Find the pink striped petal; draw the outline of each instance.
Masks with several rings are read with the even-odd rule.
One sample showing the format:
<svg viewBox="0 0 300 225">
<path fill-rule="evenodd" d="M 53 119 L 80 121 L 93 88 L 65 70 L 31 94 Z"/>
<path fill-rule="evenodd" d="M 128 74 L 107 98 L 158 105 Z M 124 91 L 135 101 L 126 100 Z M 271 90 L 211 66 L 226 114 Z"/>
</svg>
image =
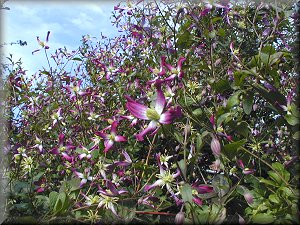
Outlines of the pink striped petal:
<svg viewBox="0 0 300 225">
<path fill-rule="evenodd" d="M 137 135 L 136 136 L 136 137 L 138 141 L 142 141 L 144 140 L 144 136 L 149 132 L 153 130 L 157 127 L 157 122 L 155 121 L 151 121 L 146 129 L 145 129 L 140 133 Z"/>
<path fill-rule="evenodd" d="M 182 67 L 182 63 L 186 60 L 184 57 L 180 57 L 178 61 L 178 67 L 177 67 L 180 71 Z"/>
<path fill-rule="evenodd" d="M 163 124 L 168 124 L 172 123 L 174 119 L 180 117 L 182 115 L 180 107 L 178 105 L 178 107 L 171 109 L 170 109 L 164 113 L 160 116 L 159 122 Z"/>
<path fill-rule="evenodd" d="M 160 179 L 158 180 L 154 183 L 151 185 L 146 185 L 144 189 L 146 191 L 148 191 L 158 186 L 160 186 L 164 184 L 164 181 Z"/>
<path fill-rule="evenodd" d="M 196 197 L 194 197 L 193 199 L 193 203 L 194 201 L 197 205 L 201 206 L 202 204 L 202 200 L 200 198 Z"/>
<path fill-rule="evenodd" d="M 105 153 L 109 151 L 107 150 L 110 150 L 114 143 L 114 141 L 110 140 L 106 140 L 104 143 L 105 147 L 104 151 Z"/>
<path fill-rule="evenodd" d="M 115 135 L 116 134 L 118 122 L 116 121 L 114 121 L 111 126 L 111 134 Z"/>
<path fill-rule="evenodd" d="M 126 137 L 122 136 L 118 135 L 120 136 L 115 136 L 115 141 L 118 142 L 126 142 L 127 141 Z"/>
<path fill-rule="evenodd" d="M 127 99 L 130 100 L 126 103 L 126 107 L 130 112 L 131 114 L 140 119 L 149 120 L 147 116 L 146 117 L 146 112 L 149 108 L 144 105 L 141 104 L 134 101 L 130 99 L 131 100 Z"/>
<path fill-rule="evenodd" d="M 63 159 L 64 157 L 67 161 L 72 162 L 72 157 L 71 157 L 65 153 L 62 153 Z"/>
<path fill-rule="evenodd" d="M 96 135 L 101 137 L 106 140 L 106 138 L 107 140 L 109 135 L 106 133 L 100 131 L 98 132 L 99 131 L 95 132 Z"/>
<path fill-rule="evenodd" d="M 79 178 L 84 178 L 84 177 L 83 173 L 82 173 L 75 171 L 74 170 L 75 175 Z"/>
<path fill-rule="evenodd" d="M 157 96 L 155 104 L 155 109 L 159 115 L 160 114 L 162 113 L 166 103 L 165 97 L 161 89 L 161 86 L 158 82 L 157 87 Z"/>
</svg>

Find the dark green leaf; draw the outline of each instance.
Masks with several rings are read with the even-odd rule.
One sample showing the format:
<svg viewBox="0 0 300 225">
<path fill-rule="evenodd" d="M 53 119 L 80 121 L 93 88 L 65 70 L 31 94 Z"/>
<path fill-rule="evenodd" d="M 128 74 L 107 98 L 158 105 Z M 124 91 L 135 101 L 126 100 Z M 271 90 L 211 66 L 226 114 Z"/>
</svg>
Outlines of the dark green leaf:
<svg viewBox="0 0 300 225">
<path fill-rule="evenodd" d="M 253 95 L 250 93 L 249 93 L 245 95 L 243 99 L 243 108 L 244 112 L 248 115 L 250 115 L 251 111 L 252 111 L 253 101 Z"/>
<path fill-rule="evenodd" d="M 252 222 L 258 224 L 268 224 L 274 222 L 275 218 L 274 216 L 266 213 L 258 213 L 260 214 L 253 215 L 252 218 Z"/>
<path fill-rule="evenodd" d="M 181 192 L 182 198 L 184 202 L 188 202 L 192 203 L 193 196 L 192 195 L 192 189 L 190 185 L 185 183 L 182 187 L 181 190 Z"/>
<path fill-rule="evenodd" d="M 291 114 L 288 114 L 284 116 L 284 117 L 289 124 L 293 126 L 297 125 L 299 123 L 299 119 Z"/>
</svg>

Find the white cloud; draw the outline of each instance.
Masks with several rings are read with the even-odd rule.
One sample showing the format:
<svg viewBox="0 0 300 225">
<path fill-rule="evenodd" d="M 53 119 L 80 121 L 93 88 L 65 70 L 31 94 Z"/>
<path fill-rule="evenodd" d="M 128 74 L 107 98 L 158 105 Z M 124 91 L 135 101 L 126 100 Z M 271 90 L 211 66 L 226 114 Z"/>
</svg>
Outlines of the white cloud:
<svg viewBox="0 0 300 225">
<path fill-rule="evenodd" d="M 78 14 L 80 15 L 75 15 L 76 18 L 70 19 L 70 22 L 77 27 L 82 30 L 93 29 L 94 26 L 93 19 L 85 13 L 81 12 L 81 13 Z"/>
</svg>

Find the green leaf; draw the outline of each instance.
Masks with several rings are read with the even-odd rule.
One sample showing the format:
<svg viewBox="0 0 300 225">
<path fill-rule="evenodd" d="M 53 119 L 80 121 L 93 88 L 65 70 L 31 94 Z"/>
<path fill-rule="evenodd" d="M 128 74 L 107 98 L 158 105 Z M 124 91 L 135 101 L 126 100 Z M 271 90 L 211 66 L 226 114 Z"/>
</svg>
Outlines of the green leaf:
<svg viewBox="0 0 300 225">
<path fill-rule="evenodd" d="M 265 213 L 258 213 L 260 214 L 253 215 L 252 218 L 252 222 L 258 224 L 267 224 L 272 223 L 275 219 L 276 218 L 272 215 Z"/>
<path fill-rule="evenodd" d="M 54 209 L 54 207 L 57 201 L 59 193 L 54 191 L 53 191 L 49 194 L 49 198 L 50 208 L 53 209 Z"/>
<path fill-rule="evenodd" d="M 72 191 L 76 190 L 80 188 L 80 184 L 81 180 L 80 178 L 72 178 L 69 182 L 69 183 L 71 187 L 70 191 Z"/>
<path fill-rule="evenodd" d="M 245 137 L 248 137 L 250 131 L 248 123 L 244 121 L 240 122 L 239 121 L 235 127 L 235 131 Z"/>
<path fill-rule="evenodd" d="M 266 54 L 262 52 L 260 54 L 260 58 L 264 65 L 268 65 L 269 64 L 270 56 L 269 54 Z"/>
<path fill-rule="evenodd" d="M 44 172 L 40 172 L 35 176 L 34 176 L 32 180 L 34 181 L 32 182 L 35 182 L 39 180 L 44 174 Z"/>
<path fill-rule="evenodd" d="M 230 188 L 229 184 L 228 179 L 227 177 L 221 174 L 217 174 L 214 178 L 212 182 L 212 186 L 213 186 L 215 192 L 217 192 L 219 197 L 223 197 L 229 190 Z"/>
<path fill-rule="evenodd" d="M 218 116 L 216 125 L 217 125 L 218 128 L 222 122 L 225 121 L 225 122 L 229 120 L 231 120 L 232 116 L 231 118 L 231 113 L 225 113 L 223 114 L 219 116 Z"/>
<path fill-rule="evenodd" d="M 300 140 L 300 131 L 298 131 L 293 134 L 293 139 Z"/>
<path fill-rule="evenodd" d="M 196 150 L 199 151 L 200 151 L 203 144 L 202 138 L 201 135 L 197 135 L 196 142 Z"/>
<path fill-rule="evenodd" d="M 282 183 L 282 180 L 278 175 L 276 172 L 272 171 L 268 171 L 268 174 L 273 181 L 274 181 L 279 185 L 283 184 Z"/>
<path fill-rule="evenodd" d="M 249 93 L 245 95 L 243 99 L 243 108 L 244 112 L 248 115 L 250 115 L 251 111 L 252 111 L 253 101 L 253 95 L 250 93 Z"/>
<path fill-rule="evenodd" d="M 184 202 L 188 202 L 192 203 L 193 196 L 192 195 L 192 189 L 190 185 L 185 183 L 182 187 L 180 191 L 181 191 L 182 198 Z"/>
<path fill-rule="evenodd" d="M 212 85 L 214 89 L 217 93 L 222 93 L 231 88 L 230 85 L 229 81 L 227 79 L 224 79 L 220 80 Z"/>
<path fill-rule="evenodd" d="M 243 139 L 243 140 L 238 141 L 224 145 L 222 150 L 225 155 L 231 160 L 237 155 L 237 152 L 241 146 L 243 146 L 246 142 L 247 141 Z"/>
<path fill-rule="evenodd" d="M 181 134 L 177 131 L 173 131 L 175 132 L 173 134 L 175 138 L 179 143 L 183 143 L 183 138 Z"/>
<path fill-rule="evenodd" d="M 241 93 L 242 92 L 238 91 L 236 92 L 231 96 L 229 98 L 227 102 L 226 108 L 229 109 L 236 105 L 238 105 L 240 101 L 239 98 L 239 97 Z"/>
<path fill-rule="evenodd" d="M 266 54 L 270 54 L 269 55 L 276 53 L 276 51 L 274 47 L 270 45 L 266 45 L 268 46 L 264 46 L 261 51 L 262 52 Z"/>
<path fill-rule="evenodd" d="M 263 178 L 262 178 L 258 181 L 261 183 L 262 183 L 276 187 L 278 186 L 276 183 L 270 180 Z"/>
<path fill-rule="evenodd" d="M 285 115 L 284 117 L 289 124 L 293 126 L 297 125 L 299 123 L 299 119 L 296 117 L 290 114 Z"/>
<path fill-rule="evenodd" d="M 198 109 L 193 110 L 193 114 L 196 116 L 200 116 L 203 112 L 201 108 L 196 108 Z"/>
<path fill-rule="evenodd" d="M 179 161 L 178 164 L 180 169 L 183 174 L 184 178 L 186 178 L 186 174 L 187 170 L 185 161 L 183 160 L 185 159 L 183 159 Z"/>
<path fill-rule="evenodd" d="M 275 63 L 280 60 L 280 59 L 283 55 L 283 52 L 278 52 L 276 53 L 275 53 L 270 56 L 269 63 L 270 66 L 274 64 Z"/>
<path fill-rule="evenodd" d="M 83 60 L 77 57 L 76 57 L 71 60 L 77 61 L 81 61 Z"/>
<path fill-rule="evenodd" d="M 279 204 L 280 202 L 280 200 L 276 194 L 272 194 L 269 196 L 269 200 L 274 203 Z"/>
</svg>

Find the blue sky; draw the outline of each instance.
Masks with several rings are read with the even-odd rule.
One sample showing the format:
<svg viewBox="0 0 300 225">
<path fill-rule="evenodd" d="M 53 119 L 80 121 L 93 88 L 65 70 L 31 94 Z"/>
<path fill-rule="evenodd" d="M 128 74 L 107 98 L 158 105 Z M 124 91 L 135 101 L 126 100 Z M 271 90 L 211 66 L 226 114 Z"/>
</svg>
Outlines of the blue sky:
<svg viewBox="0 0 300 225">
<path fill-rule="evenodd" d="M 48 30 L 51 31 L 48 44 L 50 48 L 48 51 L 49 55 L 57 49 L 66 46 L 68 50 L 73 50 L 77 49 L 81 42 L 82 36 L 88 34 L 93 37 L 99 38 L 101 31 L 105 36 L 112 37 L 118 35 L 118 31 L 110 22 L 110 17 L 112 13 L 114 5 L 117 5 L 118 1 L 64 1 L 60 2 L 56 1 L 22 1 L 10 0 L 3 5 L 11 10 L 1 10 L 2 16 L 2 31 L 1 43 L 8 43 L 20 40 L 27 42 L 27 46 L 13 45 L 5 45 L 1 52 L 6 56 L 11 53 L 16 60 L 22 57 L 23 65 L 27 71 L 27 75 L 33 74 L 43 67 L 47 68 L 47 62 L 43 50 L 32 55 L 31 52 L 39 47 L 35 37 L 40 36 L 41 41 L 44 41 Z"/>
</svg>

